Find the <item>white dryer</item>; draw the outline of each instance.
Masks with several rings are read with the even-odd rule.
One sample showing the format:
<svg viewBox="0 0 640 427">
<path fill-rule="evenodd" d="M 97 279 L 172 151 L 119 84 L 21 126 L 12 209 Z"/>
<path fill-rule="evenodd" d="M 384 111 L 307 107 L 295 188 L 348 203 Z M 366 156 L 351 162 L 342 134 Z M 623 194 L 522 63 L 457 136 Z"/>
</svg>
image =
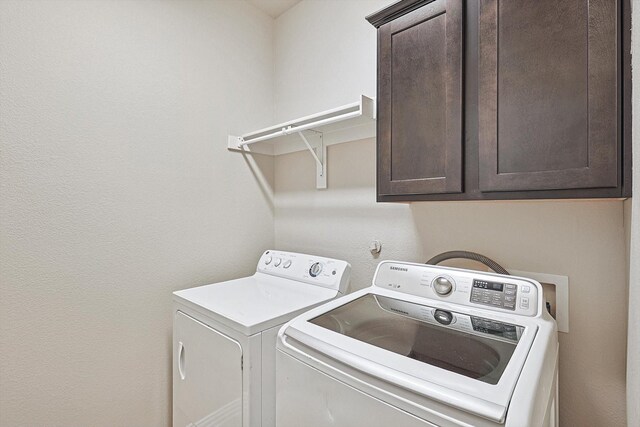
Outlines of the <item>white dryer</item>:
<svg viewBox="0 0 640 427">
<path fill-rule="evenodd" d="M 249 277 L 174 292 L 173 381 L 173 427 L 197 426 L 236 427 L 270 427 L 275 425 L 275 349 L 278 329 L 284 323 L 302 312 L 338 296 L 346 291 L 350 275 L 350 265 L 344 261 L 309 255 L 270 250 L 262 254 L 255 274 Z"/>
<path fill-rule="evenodd" d="M 515 427 L 557 425 L 557 374 L 558 346 L 556 323 L 546 310 L 540 283 L 525 278 L 429 265 L 390 261 L 379 263 L 371 286 L 304 313 L 283 326 L 279 333 L 277 360 L 277 427 L 367 426 L 372 427 L 465 426 L 484 427 L 505 425 Z"/>
</svg>

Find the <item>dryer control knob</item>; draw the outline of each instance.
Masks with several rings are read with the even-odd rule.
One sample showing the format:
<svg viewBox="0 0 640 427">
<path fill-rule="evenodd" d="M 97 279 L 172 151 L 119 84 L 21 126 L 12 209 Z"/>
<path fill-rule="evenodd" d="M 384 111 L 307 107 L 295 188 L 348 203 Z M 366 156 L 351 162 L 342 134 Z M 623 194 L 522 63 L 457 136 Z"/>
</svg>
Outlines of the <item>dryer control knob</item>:
<svg viewBox="0 0 640 427">
<path fill-rule="evenodd" d="M 309 274 L 313 277 L 316 277 L 322 272 L 323 266 L 320 262 L 314 262 L 316 263 L 312 264 L 309 270 Z"/>
<path fill-rule="evenodd" d="M 271 256 L 267 256 L 269 257 L 266 257 L 264 261 L 265 265 L 269 265 L 272 261 L 272 257 Z"/>
<path fill-rule="evenodd" d="M 435 291 L 438 295 L 442 296 L 446 296 L 450 294 L 453 290 L 453 280 L 447 277 L 443 276 L 438 276 L 440 277 L 436 277 L 432 283 Z"/>
<path fill-rule="evenodd" d="M 277 267 L 281 264 L 282 260 L 281 258 L 276 258 L 274 264 L 275 267 Z"/>
</svg>

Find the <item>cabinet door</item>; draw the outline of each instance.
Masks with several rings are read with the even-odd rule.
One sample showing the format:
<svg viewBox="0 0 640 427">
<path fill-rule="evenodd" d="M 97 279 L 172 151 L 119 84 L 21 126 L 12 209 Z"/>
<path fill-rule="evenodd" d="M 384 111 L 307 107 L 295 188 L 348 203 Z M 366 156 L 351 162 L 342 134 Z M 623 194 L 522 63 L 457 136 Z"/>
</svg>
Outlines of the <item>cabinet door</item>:
<svg viewBox="0 0 640 427">
<path fill-rule="evenodd" d="M 173 427 L 209 426 L 230 427 L 242 427 L 242 348 L 237 341 L 178 311 L 175 315 L 174 322 L 173 398 Z"/>
<path fill-rule="evenodd" d="M 616 187 L 618 183 L 618 149 L 617 26 L 617 2 L 613 0 L 480 0 L 479 36 L 479 186 L 482 191 L 545 190 Z"/>
<path fill-rule="evenodd" d="M 381 26 L 378 32 L 379 59 L 378 64 L 378 195 L 458 193 L 462 191 L 462 131 L 463 25 L 461 0 L 437 0 Z"/>
</svg>

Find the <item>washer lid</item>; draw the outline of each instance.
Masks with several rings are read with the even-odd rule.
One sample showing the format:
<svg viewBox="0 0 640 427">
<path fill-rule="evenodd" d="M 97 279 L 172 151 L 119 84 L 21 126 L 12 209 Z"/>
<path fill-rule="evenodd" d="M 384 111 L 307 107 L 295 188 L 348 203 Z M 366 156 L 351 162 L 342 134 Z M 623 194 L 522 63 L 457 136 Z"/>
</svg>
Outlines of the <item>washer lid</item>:
<svg viewBox="0 0 640 427">
<path fill-rule="evenodd" d="M 338 291 L 288 279 L 276 277 L 256 272 L 253 276 L 174 292 L 174 300 L 187 305 L 213 318 L 217 321 L 246 335 L 251 335 L 281 324 L 291 319 L 305 310 L 334 298 L 338 295 Z"/>
<path fill-rule="evenodd" d="M 489 310 L 475 310 L 377 288 L 371 287 L 331 302 L 308 312 L 293 320 L 280 331 L 278 347 L 295 357 L 309 348 L 328 357 L 325 363 L 339 362 L 370 376 L 440 402 L 497 422 L 504 422 L 511 397 L 539 328 L 538 321 L 522 316 L 497 316 Z"/>
<path fill-rule="evenodd" d="M 357 340 L 415 360 L 489 384 L 497 384 L 511 359 L 524 329 L 522 326 L 497 321 L 492 319 L 441 309 L 375 294 L 366 294 L 348 303 L 310 320 L 311 323 Z"/>
</svg>

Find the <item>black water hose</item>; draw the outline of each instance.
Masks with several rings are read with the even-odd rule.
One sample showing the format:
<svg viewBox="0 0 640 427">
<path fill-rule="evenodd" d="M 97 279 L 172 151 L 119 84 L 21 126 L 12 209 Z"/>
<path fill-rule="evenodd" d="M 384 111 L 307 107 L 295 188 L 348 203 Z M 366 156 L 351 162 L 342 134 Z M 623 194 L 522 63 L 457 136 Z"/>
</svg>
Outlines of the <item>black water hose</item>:
<svg viewBox="0 0 640 427">
<path fill-rule="evenodd" d="M 509 275 L 506 269 L 491 259 L 483 255 L 473 252 L 456 250 L 458 251 L 449 251 L 436 255 L 426 262 L 425 264 L 436 265 L 443 261 L 450 259 L 455 259 L 457 258 L 474 260 L 483 264 L 490 268 L 495 272 L 500 274 Z"/>
</svg>

